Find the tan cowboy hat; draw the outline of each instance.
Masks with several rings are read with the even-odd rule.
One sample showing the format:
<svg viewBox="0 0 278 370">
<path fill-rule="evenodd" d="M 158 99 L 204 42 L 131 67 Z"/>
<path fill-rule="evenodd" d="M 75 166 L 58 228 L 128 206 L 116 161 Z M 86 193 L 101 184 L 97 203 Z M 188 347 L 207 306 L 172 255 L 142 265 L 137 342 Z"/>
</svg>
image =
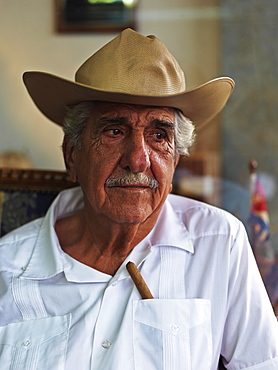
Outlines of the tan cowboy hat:
<svg viewBox="0 0 278 370">
<path fill-rule="evenodd" d="M 65 107 L 83 101 L 103 101 L 144 105 L 172 107 L 180 109 L 184 115 L 193 121 L 197 126 L 205 123 L 212 119 L 224 106 L 234 88 L 234 81 L 227 77 L 217 78 L 191 90 L 186 90 L 184 74 L 174 57 L 170 53 L 164 44 L 156 37 L 151 35 L 146 37 L 130 29 L 125 29 L 122 33 L 101 48 L 86 61 L 82 65 L 77 71 L 75 77 L 75 82 L 48 73 L 32 71 L 24 73 L 23 79 L 30 95 L 37 106 L 46 117 L 62 126 L 65 115 Z"/>
</svg>

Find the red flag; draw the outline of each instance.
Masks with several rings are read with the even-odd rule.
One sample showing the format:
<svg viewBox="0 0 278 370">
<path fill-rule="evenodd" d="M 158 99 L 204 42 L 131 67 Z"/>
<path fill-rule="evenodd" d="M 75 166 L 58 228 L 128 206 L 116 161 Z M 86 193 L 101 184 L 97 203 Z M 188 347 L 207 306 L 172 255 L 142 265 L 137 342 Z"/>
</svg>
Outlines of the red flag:
<svg viewBox="0 0 278 370">
<path fill-rule="evenodd" d="M 277 300 L 278 292 L 278 272 L 276 263 L 274 250 L 272 247 L 271 242 L 270 225 L 266 199 L 263 187 L 259 176 L 253 171 L 250 177 L 251 208 L 250 213 L 251 239 L 251 243 L 253 250 L 261 275 L 263 279 L 271 301 L 274 302 Z"/>
</svg>

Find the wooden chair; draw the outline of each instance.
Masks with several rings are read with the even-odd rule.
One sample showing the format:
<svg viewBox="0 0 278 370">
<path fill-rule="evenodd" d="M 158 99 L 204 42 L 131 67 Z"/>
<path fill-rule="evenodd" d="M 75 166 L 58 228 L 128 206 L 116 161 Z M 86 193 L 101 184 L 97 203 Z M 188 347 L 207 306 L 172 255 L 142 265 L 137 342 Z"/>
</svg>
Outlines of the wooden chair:
<svg viewBox="0 0 278 370">
<path fill-rule="evenodd" d="M 77 185 L 70 181 L 66 172 L 60 171 L 22 169 L 0 168 L 0 237 L 12 230 L 36 218 L 44 216 L 49 206 L 60 191 Z"/>
</svg>

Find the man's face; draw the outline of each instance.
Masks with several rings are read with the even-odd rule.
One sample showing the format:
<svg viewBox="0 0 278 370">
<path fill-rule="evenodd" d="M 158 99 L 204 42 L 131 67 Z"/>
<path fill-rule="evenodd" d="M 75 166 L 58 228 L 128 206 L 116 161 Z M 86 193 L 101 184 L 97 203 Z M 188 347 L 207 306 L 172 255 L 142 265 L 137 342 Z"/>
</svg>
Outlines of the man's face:
<svg viewBox="0 0 278 370">
<path fill-rule="evenodd" d="M 72 179 L 79 181 L 84 194 L 85 210 L 97 217 L 105 217 L 116 223 L 141 223 L 150 217 L 157 217 L 168 194 L 172 188 L 172 178 L 176 164 L 174 142 L 174 111 L 170 108 L 151 107 L 134 105 L 99 102 L 93 111 L 85 127 L 82 138 L 82 146 L 80 150 L 71 148 L 67 150 L 68 162 Z"/>
</svg>

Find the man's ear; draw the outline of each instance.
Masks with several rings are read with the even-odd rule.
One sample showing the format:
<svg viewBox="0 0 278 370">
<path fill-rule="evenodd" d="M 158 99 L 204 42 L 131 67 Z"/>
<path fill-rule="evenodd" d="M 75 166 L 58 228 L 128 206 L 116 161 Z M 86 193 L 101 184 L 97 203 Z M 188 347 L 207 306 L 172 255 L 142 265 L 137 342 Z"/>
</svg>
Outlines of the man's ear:
<svg viewBox="0 0 278 370">
<path fill-rule="evenodd" d="M 180 158 L 180 155 L 178 154 L 176 154 L 174 160 L 174 168 L 176 169 L 177 166 Z"/>
<path fill-rule="evenodd" d="M 64 139 L 62 146 L 64 160 L 67 172 L 68 172 L 70 179 L 73 182 L 77 182 L 78 180 L 77 176 L 75 163 L 76 153 L 76 148 L 72 145 L 70 144 Z"/>
<path fill-rule="evenodd" d="M 175 170 L 178 164 L 180 157 L 179 153 L 178 155 L 177 153 L 174 158 L 174 170 Z M 173 187 L 173 186 L 171 183 L 169 193 L 172 191 Z"/>
</svg>

